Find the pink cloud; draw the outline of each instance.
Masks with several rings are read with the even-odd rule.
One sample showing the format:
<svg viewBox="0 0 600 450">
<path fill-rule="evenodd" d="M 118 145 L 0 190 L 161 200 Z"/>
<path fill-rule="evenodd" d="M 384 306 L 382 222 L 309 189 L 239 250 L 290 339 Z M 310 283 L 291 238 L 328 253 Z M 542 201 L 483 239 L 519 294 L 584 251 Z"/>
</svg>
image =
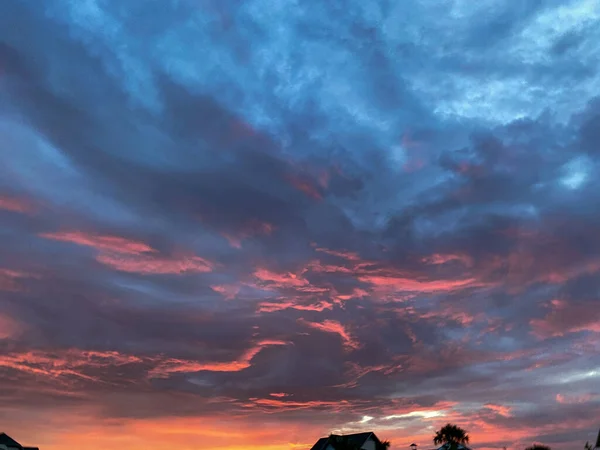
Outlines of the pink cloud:
<svg viewBox="0 0 600 450">
<path fill-rule="evenodd" d="M 184 256 L 173 258 L 167 258 L 144 256 L 137 256 L 102 254 L 96 258 L 99 262 L 120 271 L 146 275 L 155 274 L 169 274 L 200 273 L 211 272 L 213 269 L 213 264 L 198 256 Z"/>
<path fill-rule="evenodd" d="M 317 247 L 316 246 L 315 251 L 324 253 L 344 259 L 350 261 L 359 261 L 361 260 L 360 256 L 356 253 L 343 250 L 333 250 L 325 248 Z"/>
<path fill-rule="evenodd" d="M 454 307 L 450 306 L 451 307 L 442 308 L 437 310 L 433 310 L 420 314 L 420 318 L 424 319 L 435 318 L 433 319 L 450 320 L 454 321 L 465 327 L 469 326 L 478 319 L 482 319 L 484 315 L 475 315 L 468 312 L 459 310 Z"/>
<path fill-rule="evenodd" d="M 506 417 L 510 417 L 512 416 L 511 407 L 505 406 L 506 405 L 493 404 L 489 403 L 484 405 L 484 407 L 499 414 L 500 415 Z"/>
<path fill-rule="evenodd" d="M 600 394 L 587 393 L 589 394 L 577 395 L 570 395 L 556 394 L 556 402 L 560 404 L 584 404 L 600 398 Z"/>
<path fill-rule="evenodd" d="M 259 280 L 267 287 L 289 287 L 296 288 L 308 286 L 309 282 L 304 278 L 293 273 L 278 273 L 270 271 L 266 269 L 259 268 L 254 272 L 254 276 Z"/>
<path fill-rule="evenodd" d="M 21 323 L 20 323 L 11 317 L 0 313 L 0 340 L 13 338 L 19 335 L 24 329 Z"/>
<path fill-rule="evenodd" d="M 240 249 L 244 240 L 257 236 L 270 236 L 276 228 L 275 226 L 269 223 L 254 219 L 247 222 L 238 230 L 234 233 L 223 233 L 223 235 L 228 241 L 232 247 Z"/>
<path fill-rule="evenodd" d="M 533 334 L 542 339 L 557 336 L 562 336 L 566 334 L 585 331 L 600 333 L 600 311 L 594 302 L 578 304 L 573 304 L 559 299 L 555 299 L 548 304 L 549 312 L 543 319 L 532 319 L 530 322 Z"/>
<path fill-rule="evenodd" d="M 234 285 L 214 285 L 210 286 L 212 290 L 216 292 L 221 294 L 227 300 L 231 300 L 235 298 L 241 289 L 240 286 Z"/>
<path fill-rule="evenodd" d="M 259 303 L 258 308 L 258 312 L 263 312 L 267 313 L 285 310 L 288 309 L 292 309 L 304 311 L 315 311 L 319 312 L 323 311 L 327 309 L 332 309 L 333 305 L 332 303 L 325 301 L 321 301 L 317 303 L 305 304 L 298 302 L 287 300 L 283 300 L 276 302 L 263 302 Z"/>
<path fill-rule="evenodd" d="M 290 396 L 290 394 L 284 393 L 270 393 L 269 395 L 273 397 L 280 398 L 286 397 Z"/>
<path fill-rule="evenodd" d="M 467 267 L 471 267 L 473 263 L 471 256 L 460 254 L 434 254 L 427 257 L 423 258 L 423 262 L 427 264 L 438 265 L 445 264 L 449 262 L 457 261 L 460 262 Z"/>
<path fill-rule="evenodd" d="M 126 355 L 115 352 L 84 351 L 76 349 L 55 351 L 47 353 L 39 351 L 31 351 L 23 353 L 13 353 L 5 354 L 0 357 L 0 366 L 23 372 L 60 380 L 66 377 L 74 377 L 96 382 L 102 380 L 84 374 L 83 369 L 91 367 L 100 367 L 119 366 L 132 363 L 140 363 L 141 359 L 131 355 Z"/>
<path fill-rule="evenodd" d="M 213 271 L 213 264 L 199 256 L 191 255 L 179 255 L 168 257 L 159 255 L 158 251 L 144 243 L 116 236 L 110 236 L 85 233 L 77 231 L 70 232 L 44 233 L 39 236 L 48 239 L 72 243 L 79 245 L 93 248 L 99 252 L 96 258 L 98 262 L 117 270 L 125 272 L 144 274 L 167 274 L 200 273 Z"/>
<path fill-rule="evenodd" d="M 361 298 L 368 297 L 369 293 L 365 290 L 360 288 L 354 288 L 352 292 L 349 294 L 337 294 L 337 293 L 331 296 L 336 300 L 341 301 L 345 301 L 349 300 L 353 298 Z"/>
<path fill-rule="evenodd" d="M 361 347 L 361 346 L 357 339 L 351 335 L 344 325 L 339 322 L 331 320 L 326 320 L 322 322 L 310 322 L 303 319 L 299 319 L 299 322 L 306 326 L 323 332 L 337 334 L 341 339 L 344 346 L 348 350 L 355 350 Z"/>
<path fill-rule="evenodd" d="M 165 378 L 174 373 L 189 373 L 202 371 L 221 372 L 238 372 L 250 367 L 254 357 L 266 347 L 288 345 L 289 343 L 285 341 L 275 340 L 263 340 L 244 352 L 237 360 L 222 362 L 210 362 L 202 363 L 195 361 L 190 361 L 175 359 L 170 359 L 162 362 L 150 372 L 150 377 L 161 378 Z"/>
<path fill-rule="evenodd" d="M 353 268 L 331 264 L 324 264 L 317 260 L 307 263 L 309 264 L 305 267 L 309 270 L 316 273 L 337 273 L 354 274 Z"/>
<path fill-rule="evenodd" d="M 403 277 L 380 275 L 365 275 L 357 277 L 360 281 L 371 284 L 375 288 L 379 290 L 390 291 L 401 291 L 429 293 L 440 292 L 447 292 L 471 286 L 479 285 L 474 278 L 454 280 L 426 280 L 422 281 Z"/>
<path fill-rule="evenodd" d="M 144 243 L 115 236 L 98 235 L 86 233 L 78 231 L 72 231 L 68 232 L 44 233 L 39 236 L 47 239 L 68 242 L 83 246 L 91 247 L 101 251 L 105 251 L 114 252 L 122 254 L 129 254 L 138 255 L 146 252 L 150 253 L 155 251 L 151 247 Z"/>
<path fill-rule="evenodd" d="M 31 276 L 23 272 L 2 268 L 0 268 L 0 291 L 15 292 L 21 290 L 18 280 L 25 278 L 29 278 Z"/>
<path fill-rule="evenodd" d="M 19 213 L 26 214 L 30 214 L 35 211 L 35 207 L 30 201 L 20 198 L 4 196 L 0 196 L 0 210 L 4 210 Z"/>
<path fill-rule="evenodd" d="M 266 399 L 251 399 L 251 403 L 243 405 L 249 408 L 262 407 L 266 407 L 267 409 L 286 410 L 297 410 L 319 408 L 325 408 L 337 410 L 341 410 L 349 408 L 351 406 L 350 402 L 345 400 L 337 401 L 295 401 L 264 398 Z"/>
<path fill-rule="evenodd" d="M 307 196 L 312 198 L 316 200 L 322 200 L 322 195 L 317 188 L 312 182 L 305 178 L 295 175 L 291 175 L 287 177 L 287 178 L 291 185 L 297 189 L 302 192 Z"/>
</svg>

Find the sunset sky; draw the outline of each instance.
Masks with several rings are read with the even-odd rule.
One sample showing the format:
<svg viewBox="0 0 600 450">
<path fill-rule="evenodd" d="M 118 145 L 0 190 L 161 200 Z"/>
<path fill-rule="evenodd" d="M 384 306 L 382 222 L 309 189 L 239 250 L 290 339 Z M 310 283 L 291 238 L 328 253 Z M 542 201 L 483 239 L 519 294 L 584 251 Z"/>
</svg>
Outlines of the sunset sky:
<svg viewBox="0 0 600 450">
<path fill-rule="evenodd" d="M 469 430 L 474 449 L 518 449 L 539 441 L 557 450 L 582 449 L 586 439 L 594 442 L 600 423 L 600 97 L 600 10 L 598 0 L 4 0 L 0 2 L 0 431 L 39 449 L 308 450 L 321 435 L 372 430 L 401 450 L 416 442 L 422 450 L 433 448 L 433 431 L 449 421 Z"/>
</svg>

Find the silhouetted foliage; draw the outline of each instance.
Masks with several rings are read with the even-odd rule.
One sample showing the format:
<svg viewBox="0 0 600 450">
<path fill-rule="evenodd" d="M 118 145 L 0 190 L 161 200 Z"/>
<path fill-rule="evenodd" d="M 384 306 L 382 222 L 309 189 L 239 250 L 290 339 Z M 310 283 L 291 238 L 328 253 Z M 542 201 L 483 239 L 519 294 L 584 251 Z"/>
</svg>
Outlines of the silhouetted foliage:
<svg viewBox="0 0 600 450">
<path fill-rule="evenodd" d="M 469 444 L 469 436 L 465 430 L 455 425 L 448 423 L 437 432 L 433 439 L 435 445 L 445 444 L 449 444 L 450 450 L 456 450 L 459 444 Z"/>
<path fill-rule="evenodd" d="M 539 444 L 535 444 L 531 446 L 526 448 L 525 450 L 550 450 L 552 449 L 548 446 Z"/>
<path fill-rule="evenodd" d="M 584 450 L 593 450 L 593 449 L 592 445 L 588 442 L 587 441 L 584 447 Z"/>
<path fill-rule="evenodd" d="M 376 447 L 376 450 L 387 450 L 389 449 L 391 445 L 390 441 L 386 440 L 378 443 Z"/>
</svg>

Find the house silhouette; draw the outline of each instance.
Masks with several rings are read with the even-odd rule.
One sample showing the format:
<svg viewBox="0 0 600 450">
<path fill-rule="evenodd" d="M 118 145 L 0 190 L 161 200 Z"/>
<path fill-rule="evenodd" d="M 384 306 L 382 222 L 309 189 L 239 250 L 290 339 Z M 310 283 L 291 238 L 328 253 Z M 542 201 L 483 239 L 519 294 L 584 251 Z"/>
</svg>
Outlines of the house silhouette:
<svg viewBox="0 0 600 450">
<path fill-rule="evenodd" d="M 18 442 L 6 434 L 2 432 L 0 435 L 0 450 L 40 450 L 36 447 L 27 447 L 23 446 Z"/>
</svg>

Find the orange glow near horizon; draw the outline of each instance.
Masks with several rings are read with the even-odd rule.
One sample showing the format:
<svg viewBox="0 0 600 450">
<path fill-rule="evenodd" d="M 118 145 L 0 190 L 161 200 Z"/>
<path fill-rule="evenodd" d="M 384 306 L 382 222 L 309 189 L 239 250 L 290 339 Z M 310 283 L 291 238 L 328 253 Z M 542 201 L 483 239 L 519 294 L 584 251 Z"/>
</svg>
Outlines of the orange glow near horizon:
<svg viewBox="0 0 600 450">
<path fill-rule="evenodd" d="M 60 450 L 66 448 L 75 448 L 79 450 L 98 450 L 108 448 L 126 448 L 130 450 L 144 450 L 150 447 L 166 447 L 190 450 L 205 448 L 220 450 L 309 450 L 316 440 L 331 433 L 347 433 L 365 431 L 374 431 L 380 439 L 392 442 L 392 449 L 405 449 L 414 441 L 420 449 L 435 449 L 432 440 L 435 429 L 445 424 L 444 419 L 424 419 L 420 425 L 403 430 L 370 429 L 367 422 L 362 428 L 340 429 L 333 425 L 316 425 L 284 422 L 270 416 L 249 421 L 239 417 L 206 417 L 146 419 L 107 419 L 96 416 L 93 410 L 75 411 L 67 411 L 58 418 L 40 414 L 47 420 L 32 430 L 27 422 L 8 421 L 3 424 L 11 436 L 23 444 L 39 446 L 41 450 Z M 469 433 L 471 444 L 479 450 L 493 449 L 498 447 L 477 445 L 477 442 L 491 442 L 504 440 L 508 434 L 515 445 L 506 447 L 511 450 L 519 450 L 532 443 L 531 430 L 516 428 L 486 426 L 483 422 L 458 422 L 463 428 L 477 430 Z"/>
</svg>

